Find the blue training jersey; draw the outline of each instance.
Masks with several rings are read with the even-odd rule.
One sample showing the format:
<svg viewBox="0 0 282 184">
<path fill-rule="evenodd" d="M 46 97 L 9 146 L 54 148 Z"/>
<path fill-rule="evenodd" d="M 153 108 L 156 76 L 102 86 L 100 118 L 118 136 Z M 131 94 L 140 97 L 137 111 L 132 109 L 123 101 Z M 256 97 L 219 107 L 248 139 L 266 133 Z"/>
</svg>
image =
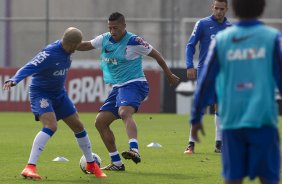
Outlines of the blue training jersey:
<svg viewBox="0 0 282 184">
<path fill-rule="evenodd" d="M 53 43 L 49 45 L 42 50 L 32 59 L 28 63 L 18 70 L 16 74 L 10 80 L 18 83 L 25 78 L 32 75 L 30 87 L 30 92 L 36 91 L 40 91 L 51 94 L 58 94 L 63 91 L 65 91 L 65 82 L 68 71 L 71 65 L 71 54 L 64 50 L 60 40 L 58 40 Z"/>
<path fill-rule="evenodd" d="M 198 42 L 199 42 L 199 54 L 198 73 L 198 77 L 200 73 L 201 73 L 208 50 L 211 41 L 219 31 L 223 30 L 227 27 L 231 26 L 231 23 L 225 18 L 223 22 L 219 23 L 212 15 L 205 18 L 201 19 L 196 23 L 193 31 L 186 46 L 186 63 L 187 69 L 192 68 L 194 68 L 193 59 L 193 57 L 195 53 L 195 48 Z"/>
<path fill-rule="evenodd" d="M 131 82 L 138 81 L 146 81 L 142 66 L 142 57 L 149 54 L 152 51 L 153 47 L 141 38 L 129 32 L 127 32 L 121 40 L 117 42 L 113 39 L 109 32 L 98 36 L 94 39 L 91 42 L 94 48 L 101 49 L 101 57 L 100 55 L 101 67 L 103 72 L 103 76 L 105 83 L 113 84 L 115 86 L 121 86 Z"/>
<path fill-rule="evenodd" d="M 282 89 L 282 37 L 278 30 L 269 27 L 256 20 L 244 21 L 240 22 L 235 26 L 219 33 L 211 44 L 205 65 L 203 73 L 200 77 L 199 84 L 196 89 L 194 103 L 192 110 L 191 124 L 200 122 L 203 110 L 206 105 L 206 99 L 209 98 L 210 91 L 216 86 L 219 108 L 219 114 L 221 118 L 221 129 L 228 129 L 251 128 L 259 128 L 263 126 L 277 127 L 277 105 L 275 99 L 275 87 L 277 86 L 281 95 Z"/>
</svg>

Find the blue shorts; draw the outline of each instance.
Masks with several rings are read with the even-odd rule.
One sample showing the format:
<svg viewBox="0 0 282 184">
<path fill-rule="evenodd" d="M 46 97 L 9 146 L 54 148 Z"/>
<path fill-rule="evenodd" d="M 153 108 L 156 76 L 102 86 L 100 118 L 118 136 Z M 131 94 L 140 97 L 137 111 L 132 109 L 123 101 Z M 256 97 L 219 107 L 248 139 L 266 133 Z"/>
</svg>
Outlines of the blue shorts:
<svg viewBox="0 0 282 184">
<path fill-rule="evenodd" d="M 57 121 L 61 119 L 63 119 L 73 114 L 77 111 L 74 105 L 71 101 L 67 95 L 67 93 L 65 92 L 59 95 L 53 96 L 54 95 L 49 95 L 43 92 L 39 92 L 41 93 L 31 93 L 30 97 L 31 109 L 31 110 L 35 116 L 35 118 L 38 122 L 40 116 L 43 114 L 47 112 L 54 112 L 56 116 Z"/>
<path fill-rule="evenodd" d="M 136 113 L 141 103 L 147 96 L 149 92 L 149 89 L 148 82 L 144 81 L 135 81 L 137 82 L 132 82 L 123 86 L 119 87 L 114 87 L 110 93 L 108 97 L 100 109 L 100 111 L 109 111 L 113 113 L 117 118 L 121 118 L 120 117 L 118 113 L 118 110 L 120 106 L 134 106 Z"/>
<path fill-rule="evenodd" d="M 227 180 L 238 180 L 242 179 L 248 175 L 251 180 L 258 176 L 259 177 L 267 179 L 271 183 L 277 183 L 280 178 L 280 147 L 279 134 L 278 129 L 270 127 L 266 127 L 262 128 L 245 128 L 234 130 L 222 130 L 222 139 L 223 143 L 222 152 L 223 177 Z"/>
</svg>

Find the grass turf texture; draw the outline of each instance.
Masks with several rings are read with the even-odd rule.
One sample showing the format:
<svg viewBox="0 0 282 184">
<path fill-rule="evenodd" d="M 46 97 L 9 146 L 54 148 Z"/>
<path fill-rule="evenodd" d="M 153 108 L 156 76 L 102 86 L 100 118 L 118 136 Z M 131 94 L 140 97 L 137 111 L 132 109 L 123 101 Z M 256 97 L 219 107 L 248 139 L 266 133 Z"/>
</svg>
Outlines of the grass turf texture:
<svg viewBox="0 0 282 184">
<path fill-rule="evenodd" d="M 196 154 L 192 155 L 185 155 L 183 152 L 187 144 L 189 126 L 186 115 L 164 114 L 136 114 L 134 117 L 137 122 L 139 135 L 139 148 L 142 160 L 140 164 L 136 165 L 131 160 L 123 160 L 126 167 L 126 172 L 106 172 L 109 178 L 103 179 L 99 179 L 92 175 L 85 175 L 80 169 L 78 163 L 82 154 L 70 129 L 61 121 L 58 124 L 58 129 L 43 151 L 38 163 L 38 173 L 42 176 L 42 180 L 35 182 L 53 184 L 90 183 L 117 184 L 115 183 L 130 184 L 134 183 L 147 184 L 157 183 L 164 184 L 220 184 L 224 182 L 221 176 L 221 169 L 220 154 L 214 153 L 214 129 L 213 116 L 205 116 L 204 121 L 205 130 L 207 135 L 201 138 L 201 144 L 196 144 Z M 33 182 L 22 178 L 20 174 L 28 159 L 32 142 L 36 134 L 41 128 L 40 123 L 34 121 L 32 113 L 0 113 L 0 183 L 7 184 L 11 184 L 28 183 Z M 96 113 L 80 113 L 80 117 L 83 122 L 89 134 L 93 147 L 93 151 L 99 155 L 102 159 L 102 166 L 109 164 L 110 160 L 106 149 L 93 125 Z M 120 153 L 124 150 L 128 150 L 128 141 L 123 123 L 120 120 L 112 125 L 113 130 L 115 134 L 117 146 Z M 70 160 L 69 162 L 51 162 L 56 156 L 63 156 Z M 152 142 L 159 142 L 163 147 L 161 148 L 149 148 L 145 146 Z M 259 184 L 258 179 L 252 183 Z M 251 183 L 247 179 L 246 179 L 245 184 Z"/>
</svg>

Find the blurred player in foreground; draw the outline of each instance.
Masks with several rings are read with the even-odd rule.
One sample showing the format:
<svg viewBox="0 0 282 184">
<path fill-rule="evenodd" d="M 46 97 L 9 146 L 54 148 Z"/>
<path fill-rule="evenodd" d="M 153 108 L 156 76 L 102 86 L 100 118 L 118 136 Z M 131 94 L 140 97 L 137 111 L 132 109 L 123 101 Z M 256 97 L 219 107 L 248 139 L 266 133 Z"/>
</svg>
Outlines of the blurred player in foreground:
<svg viewBox="0 0 282 184">
<path fill-rule="evenodd" d="M 226 19 L 225 15 L 228 9 L 228 4 L 227 0 L 213 0 L 212 9 L 212 15 L 204 18 L 200 20 L 196 23 L 192 34 L 187 44 L 186 49 L 186 56 L 187 76 L 188 80 L 196 80 L 196 72 L 197 74 L 197 81 L 202 73 L 205 59 L 207 55 L 209 45 L 211 41 L 215 36 L 218 32 L 223 30 L 227 27 L 231 26 L 231 23 Z M 215 125 L 215 140 L 216 142 L 214 151 L 217 153 L 220 153 L 222 144 L 221 140 L 220 119 L 218 116 L 216 103 L 215 96 L 211 96 L 211 98 L 207 99 L 209 105 L 214 105 L 215 111 L 215 117 L 214 121 Z M 189 154 L 193 154 L 195 149 L 195 140 L 192 138 L 190 130 L 189 140 L 187 148 L 185 149 L 184 153 Z M 199 60 L 197 73 L 193 63 L 193 56 L 195 53 L 195 47 L 199 41 Z"/>
<path fill-rule="evenodd" d="M 41 179 L 41 177 L 36 170 L 36 164 L 40 155 L 48 141 L 57 130 L 57 122 L 61 119 L 69 126 L 74 133 L 78 143 L 87 161 L 86 170 L 100 178 L 106 177 L 94 160 L 92 156 L 92 150 L 90 141 L 88 136 L 73 104 L 67 94 L 65 87 L 65 82 L 68 71 L 71 65 L 71 55 L 75 50 L 78 44 L 80 44 L 82 40 L 82 34 L 80 30 L 72 27 L 65 30 L 62 40 L 58 40 L 46 47 L 16 73 L 10 80 L 6 81 L 3 87 L 4 90 L 10 90 L 10 88 L 17 85 L 20 81 L 32 74 L 32 78 L 30 86 L 30 96 L 31 110 L 35 116 L 35 119 L 41 121 L 43 125 L 42 129 L 36 136 L 33 143 L 28 163 L 22 173 L 20 174 L 26 178 Z"/>
<path fill-rule="evenodd" d="M 204 131 L 201 121 L 201 117 L 203 109 L 207 104 L 206 100 L 215 86 L 218 98 L 219 110 L 219 114 L 221 118 L 221 126 L 223 138 L 222 157 L 222 172 L 225 180 L 225 184 L 241 184 L 246 176 L 252 179 L 259 177 L 262 184 L 278 184 L 280 179 L 280 148 L 278 126 L 278 118 L 277 105 L 275 99 L 275 87 L 277 86 L 281 95 L 282 89 L 282 37 L 278 30 L 267 26 L 256 19 L 262 15 L 265 5 L 265 0 L 232 0 L 232 7 L 236 15 L 240 21 L 233 27 L 219 33 L 211 44 L 207 58 L 205 62 L 204 74 L 200 78 L 200 82 L 196 90 L 191 120 L 192 126 L 192 136 L 198 141 L 198 131 Z"/>
<path fill-rule="evenodd" d="M 122 152 L 122 156 L 126 159 L 132 159 L 137 165 L 141 160 L 138 149 L 137 132 L 137 127 L 133 115 L 138 109 L 143 100 L 147 97 L 149 91 L 149 87 L 142 68 L 142 56 L 148 55 L 156 60 L 163 70 L 170 84 L 173 85 L 178 84 L 179 78 L 173 74 L 167 66 L 161 54 L 149 44 L 141 38 L 134 34 L 126 31 L 126 25 L 124 16 L 117 12 L 111 14 L 108 20 L 108 26 L 109 32 L 105 33 L 94 38 L 93 40 L 82 42 L 78 48 L 81 51 L 85 51 L 95 49 L 101 49 L 101 66 L 103 71 L 103 75 L 105 83 L 112 84 L 113 88 L 111 92 L 101 108 L 96 118 L 95 125 L 100 134 L 103 141 L 109 152 L 112 163 L 102 169 L 109 170 L 124 171 L 125 167 L 121 159 L 115 143 L 115 138 L 110 126 L 116 119 L 120 119 L 124 122 L 129 141 L 129 150 Z"/>
</svg>

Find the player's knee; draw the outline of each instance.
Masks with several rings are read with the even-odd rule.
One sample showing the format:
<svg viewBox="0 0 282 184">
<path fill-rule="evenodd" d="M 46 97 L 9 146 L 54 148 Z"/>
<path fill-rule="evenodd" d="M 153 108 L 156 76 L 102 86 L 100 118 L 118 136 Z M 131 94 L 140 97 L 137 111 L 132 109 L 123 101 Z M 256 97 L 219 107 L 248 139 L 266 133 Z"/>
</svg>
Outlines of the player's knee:
<svg viewBox="0 0 282 184">
<path fill-rule="evenodd" d="M 105 124 L 101 121 L 98 119 L 96 119 L 94 123 L 94 125 L 99 132 L 103 130 L 105 128 Z"/>
<path fill-rule="evenodd" d="M 82 122 L 78 121 L 80 122 L 78 124 L 77 122 L 76 129 L 78 132 L 84 131 L 84 127 Z"/>
<path fill-rule="evenodd" d="M 132 116 L 131 113 L 130 113 L 126 111 L 120 111 L 120 113 L 119 114 L 122 120 L 125 120 L 131 117 Z"/>
</svg>

